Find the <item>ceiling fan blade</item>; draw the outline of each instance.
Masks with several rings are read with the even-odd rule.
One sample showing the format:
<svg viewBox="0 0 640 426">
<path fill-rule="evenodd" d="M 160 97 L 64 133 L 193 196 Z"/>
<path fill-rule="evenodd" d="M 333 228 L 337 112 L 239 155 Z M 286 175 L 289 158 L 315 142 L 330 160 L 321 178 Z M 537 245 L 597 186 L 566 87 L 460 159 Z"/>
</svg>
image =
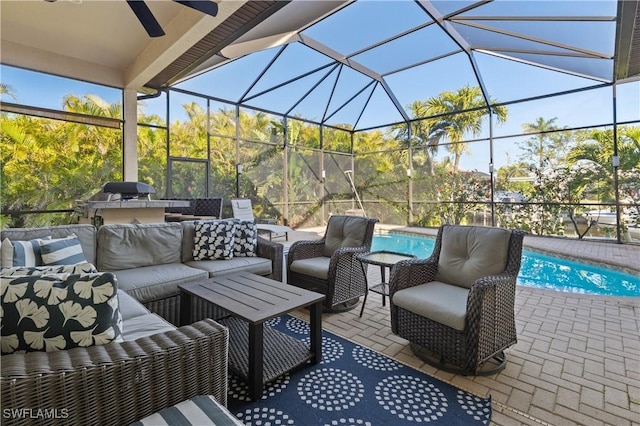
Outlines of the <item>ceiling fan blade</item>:
<svg viewBox="0 0 640 426">
<path fill-rule="evenodd" d="M 185 6 L 192 8 L 201 12 L 215 17 L 218 12 L 218 4 L 214 2 L 210 1 L 196 0 L 172 0 Z"/>
<path fill-rule="evenodd" d="M 165 35 L 163 30 L 157 20 L 156 20 L 148 6 L 141 0 L 127 0 L 127 2 L 150 37 L 159 37 Z"/>
</svg>

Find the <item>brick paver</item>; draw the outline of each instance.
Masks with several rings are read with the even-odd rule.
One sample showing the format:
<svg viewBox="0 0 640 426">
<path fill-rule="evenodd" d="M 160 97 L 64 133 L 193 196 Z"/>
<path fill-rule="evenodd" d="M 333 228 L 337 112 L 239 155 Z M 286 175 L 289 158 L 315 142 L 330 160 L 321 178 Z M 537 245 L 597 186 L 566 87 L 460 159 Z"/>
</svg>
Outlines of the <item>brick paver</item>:
<svg viewBox="0 0 640 426">
<path fill-rule="evenodd" d="M 352 311 L 336 314 L 323 314 L 324 328 L 339 335 L 384 353 L 389 356 L 480 396 L 492 396 L 494 425 L 640 425 L 640 298 L 584 295 L 528 288 L 518 286 L 515 309 L 519 342 L 508 350 L 508 364 L 504 370 L 492 376 L 464 377 L 435 369 L 414 356 L 406 342 L 391 333 L 389 308 L 381 305 L 381 296 L 374 293 L 369 294 L 363 317 L 359 318 L 360 304 Z M 593 261 L 615 263 L 617 267 L 640 272 L 640 247 L 607 243 L 595 243 L 539 237 L 525 237 L 525 244 L 536 249 L 550 252 L 556 250 L 567 256 L 587 258 Z M 369 268 L 371 282 L 379 281 L 378 268 Z M 301 309 L 294 314 L 306 319 L 309 313 Z"/>
</svg>

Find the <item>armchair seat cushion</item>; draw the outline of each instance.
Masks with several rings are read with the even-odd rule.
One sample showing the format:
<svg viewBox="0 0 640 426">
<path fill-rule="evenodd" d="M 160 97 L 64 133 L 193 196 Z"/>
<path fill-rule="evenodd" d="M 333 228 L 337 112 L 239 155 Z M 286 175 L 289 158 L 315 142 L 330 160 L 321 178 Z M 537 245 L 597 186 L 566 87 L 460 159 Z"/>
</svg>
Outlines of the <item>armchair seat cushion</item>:
<svg viewBox="0 0 640 426">
<path fill-rule="evenodd" d="M 323 257 L 318 257 L 296 260 L 291 263 L 289 269 L 294 272 L 326 280 L 328 279 L 329 265 L 332 258 L 321 256 Z"/>
<path fill-rule="evenodd" d="M 467 302 L 469 289 L 436 281 L 431 282 L 400 290 L 393 295 L 393 303 L 399 307 L 457 330 L 464 332 Z"/>
</svg>

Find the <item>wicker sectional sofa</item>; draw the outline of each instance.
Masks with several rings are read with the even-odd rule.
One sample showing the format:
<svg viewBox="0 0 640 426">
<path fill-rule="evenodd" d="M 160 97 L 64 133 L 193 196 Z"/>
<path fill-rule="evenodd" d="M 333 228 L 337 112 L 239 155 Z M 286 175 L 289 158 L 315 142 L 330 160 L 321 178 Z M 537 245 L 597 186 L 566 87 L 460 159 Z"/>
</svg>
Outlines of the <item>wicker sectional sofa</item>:
<svg viewBox="0 0 640 426">
<path fill-rule="evenodd" d="M 162 409 L 198 395 L 211 395 L 226 406 L 228 346 L 228 330 L 214 321 L 215 315 L 204 310 L 192 313 L 193 324 L 177 328 L 180 315 L 178 284 L 239 270 L 248 271 L 282 280 L 282 245 L 259 238 L 255 257 L 193 261 L 194 222 L 132 225 L 106 225 L 97 229 L 91 225 L 74 225 L 26 229 L 6 229 L 1 231 L 0 240 L 24 241 L 48 237 L 60 239 L 75 233 L 87 261 L 95 265 L 100 272 L 112 272 L 116 276 L 119 308 L 122 318 L 122 342 L 47 352 L 16 353 L 3 355 L 1 361 L 2 424 L 129 424 Z"/>
</svg>

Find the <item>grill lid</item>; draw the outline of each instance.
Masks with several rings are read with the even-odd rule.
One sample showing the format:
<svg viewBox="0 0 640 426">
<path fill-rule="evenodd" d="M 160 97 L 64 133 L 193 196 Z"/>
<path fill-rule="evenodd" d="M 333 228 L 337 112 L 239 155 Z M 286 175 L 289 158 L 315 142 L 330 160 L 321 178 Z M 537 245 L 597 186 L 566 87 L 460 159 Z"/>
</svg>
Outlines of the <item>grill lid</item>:
<svg viewBox="0 0 640 426">
<path fill-rule="evenodd" d="M 120 194 L 123 199 L 134 198 L 141 196 L 147 196 L 156 192 L 152 186 L 142 182 L 128 182 L 117 181 L 113 182 L 107 182 L 102 187 L 102 192 L 105 193 Z"/>
</svg>

